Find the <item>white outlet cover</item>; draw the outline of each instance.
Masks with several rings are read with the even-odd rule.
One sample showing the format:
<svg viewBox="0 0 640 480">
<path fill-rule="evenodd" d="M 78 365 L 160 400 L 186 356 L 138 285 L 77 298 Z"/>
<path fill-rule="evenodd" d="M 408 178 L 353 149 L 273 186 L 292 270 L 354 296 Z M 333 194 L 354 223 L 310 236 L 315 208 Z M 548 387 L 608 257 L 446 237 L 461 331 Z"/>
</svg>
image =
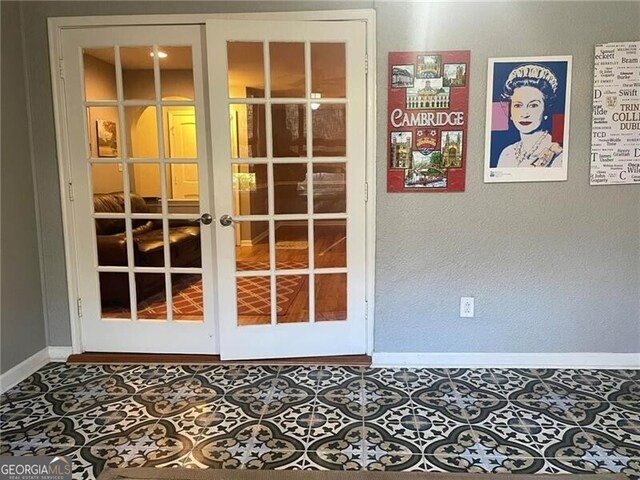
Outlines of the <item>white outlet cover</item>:
<svg viewBox="0 0 640 480">
<path fill-rule="evenodd" d="M 460 302 L 460 317 L 465 318 L 474 318 L 474 297 L 461 297 Z"/>
</svg>

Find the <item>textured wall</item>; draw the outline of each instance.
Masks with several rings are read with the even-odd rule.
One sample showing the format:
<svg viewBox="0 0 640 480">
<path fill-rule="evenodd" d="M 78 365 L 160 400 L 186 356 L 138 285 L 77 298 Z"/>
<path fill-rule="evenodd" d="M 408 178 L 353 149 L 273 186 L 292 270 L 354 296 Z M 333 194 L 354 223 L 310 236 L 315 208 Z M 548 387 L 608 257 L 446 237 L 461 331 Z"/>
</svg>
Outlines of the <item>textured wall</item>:
<svg viewBox="0 0 640 480">
<path fill-rule="evenodd" d="M 376 351 L 411 351 L 560 352 L 593 351 L 634 352 L 640 351 L 640 189 L 636 187 L 588 187 L 588 170 L 593 46 L 600 42 L 637 39 L 640 28 L 640 4 L 605 2 L 485 3 L 403 3 L 377 2 L 96 2 L 28 2 L 24 4 L 31 94 L 33 101 L 39 203 L 47 208 L 42 219 L 50 340 L 51 345 L 70 345 L 61 220 L 47 50 L 46 16 L 154 13 L 175 13 L 330 9 L 376 7 L 378 18 L 378 167 Z M 389 194 L 385 193 L 386 138 L 386 62 L 388 50 L 471 49 L 472 57 L 467 192 L 460 194 Z M 568 183 L 483 185 L 482 180 L 484 133 L 486 59 L 491 56 L 570 54 L 575 56 Z M 457 316 L 460 295 L 475 295 L 477 319 L 463 320 Z"/>
<path fill-rule="evenodd" d="M 589 187 L 589 165 L 593 50 L 596 43 L 640 39 L 640 3 L 586 2 L 507 2 L 496 4 L 402 4 L 377 2 L 378 34 L 378 186 L 376 292 L 376 351 L 387 352 L 640 352 L 640 187 Z M 391 50 L 464 49 L 472 50 L 468 144 L 467 192 L 459 194 L 386 194 L 385 189 L 385 134 L 387 53 Z M 573 54 L 573 69 L 568 182 L 486 185 L 482 182 L 484 141 L 487 61 L 488 57 Z M 476 296 L 476 319 L 459 319 L 459 296 Z"/>
<path fill-rule="evenodd" d="M 13 2 L 1 2 L 1 94 L 2 98 L 1 115 L 2 134 L 1 149 L 1 228 L 2 234 L 0 291 L 2 316 L 0 326 L 0 372 L 5 372 L 46 346 L 45 329 L 43 311 L 34 188 L 29 143 L 27 105 L 18 4 Z"/>
</svg>

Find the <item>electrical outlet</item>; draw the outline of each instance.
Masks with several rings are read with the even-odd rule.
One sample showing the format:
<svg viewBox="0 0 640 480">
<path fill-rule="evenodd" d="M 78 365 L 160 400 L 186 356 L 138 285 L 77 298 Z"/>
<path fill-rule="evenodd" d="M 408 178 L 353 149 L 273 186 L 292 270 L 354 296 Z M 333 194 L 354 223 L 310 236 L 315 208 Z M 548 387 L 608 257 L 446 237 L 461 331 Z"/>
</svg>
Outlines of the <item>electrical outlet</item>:
<svg viewBox="0 0 640 480">
<path fill-rule="evenodd" d="M 460 304 L 460 317 L 469 318 L 474 317 L 474 297 L 461 297 Z"/>
</svg>

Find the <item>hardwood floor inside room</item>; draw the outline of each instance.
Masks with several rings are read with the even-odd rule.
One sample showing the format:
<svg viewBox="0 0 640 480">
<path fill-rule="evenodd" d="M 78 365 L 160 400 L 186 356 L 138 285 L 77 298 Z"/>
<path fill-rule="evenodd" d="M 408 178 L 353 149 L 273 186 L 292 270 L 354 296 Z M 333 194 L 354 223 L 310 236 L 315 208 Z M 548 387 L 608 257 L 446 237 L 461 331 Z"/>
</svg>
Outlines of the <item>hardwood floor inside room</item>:
<svg viewBox="0 0 640 480">
<path fill-rule="evenodd" d="M 276 274 L 275 286 L 276 302 L 275 308 L 277 323 L 301 323 L 310 321 L 309 274 L 299 272 L 310 268 L 310 258 L 307 220 L 299 221 L 276 221 L 274 245 Z M 236 248 L 236 269 L 240 272 L 256 271 L 256 275 L 241 276 L 236 279 L 238 325 L 263 325 L 271 323 L 271 306 L 270 253 L 268 230 L 268 222 L 254 222 L 241 222 L 239 226 L 239 244 Z M 346 268 L 346 220 L 315 220 L 312 258 L 314 271 L 315 321 L 340 321 L 346 319 L 347 303 L 347 273 L 323 273 L 320 268 Z M 202 279 L 200 275 L 172 274 L 172 300 L 174 321 L 203 321 Z M 166 293 L 162 288 L 159 293 L 146 297 L 138 296 L 137 317 L 144 319 L 166 319 Z M 103 305 L 102 314 L 104 318 L 131 318 L 130 305 Z M 119 283 L 128 287 L 128 274 L 105 274 L 118 278 Z M 252 240 L 241 240 L 245 235 Z"/>
<path fill-rule="evenodd" d="M 308 226 L 306 221 L 276 221 L 275 241 L 276 287 L 276 310 L 278 323 L 296 323 L 309 321 L 309 278 L 308 274 L 290 273 L 296 270 L 309 268 L 309 256 Z M 264 276 L 264 271 L 269 269 L 270 259 L 268 235 L 258 234 L 251 245 L 244 241 L 236 248 L 237 270 L 245 272 L 262 270 L 261 274 L 238 279 L 237 287 L 238 315 L 238 325 L 256 325 L 269 324 L 271 320 L 271 285 L 268 276 Z M 346 267 L 346 220 L 322 220 L 315 222 L 313 256 L 314 268 L 325 268 Z M 347 275 L 343 273 L 315 273 L 315 321 L 337 321 L 346 319 L 347 291 Z M 248 225 L 253 230 L 266 231 L 262 225 Z M 258 224 L 267 222 L 244 222 Z"/>
</svg>

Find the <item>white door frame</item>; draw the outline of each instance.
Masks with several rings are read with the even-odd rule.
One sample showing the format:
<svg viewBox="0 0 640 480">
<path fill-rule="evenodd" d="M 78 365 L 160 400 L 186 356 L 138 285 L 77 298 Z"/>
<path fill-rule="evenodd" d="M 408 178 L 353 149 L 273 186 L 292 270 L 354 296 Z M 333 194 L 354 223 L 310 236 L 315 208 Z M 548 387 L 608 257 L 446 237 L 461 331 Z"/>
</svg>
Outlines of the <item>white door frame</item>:
<svg viewBox="0 0 640 480">
<path fill-rule="evenodd" d="M 66 29 L 93 27 L 139 25 L 204 25 L 207 19 L 303 21 L 363 21 L 366 26 L 367 75 L 366 80 L 366 190 L 367 194 L 366 215 L 366 300 L 367 354 L 372 355 L 374 344 L 375 261 L 376 179 L 376 39 L 375 32 L 376 18 L 375 9 L 328 11 L 250 13 L 244 14 L 191 14 L 169 15 L 133 15 L 48 18 L 49 51 L 56 137 L 56 150 L 58 161 L 60 195 L 61 199 L 70 321 L 73 353 L 81 353 L 83 349 L 81 331 L 81 319 L 78 302 L 78 269 L 75 213 L 70 191 L 71 165 L 64 88 L 64 64 L 62 60 L 62 32 Z M 218 329 L 218 303 L 216 299 L 214 320 Z M 219 353 L 219 343 L 215 350 Z M 220 336 L 216 335 L 216 344 Z M 212 152 L 210 144 L 208 151 Z"/>
</svg>

